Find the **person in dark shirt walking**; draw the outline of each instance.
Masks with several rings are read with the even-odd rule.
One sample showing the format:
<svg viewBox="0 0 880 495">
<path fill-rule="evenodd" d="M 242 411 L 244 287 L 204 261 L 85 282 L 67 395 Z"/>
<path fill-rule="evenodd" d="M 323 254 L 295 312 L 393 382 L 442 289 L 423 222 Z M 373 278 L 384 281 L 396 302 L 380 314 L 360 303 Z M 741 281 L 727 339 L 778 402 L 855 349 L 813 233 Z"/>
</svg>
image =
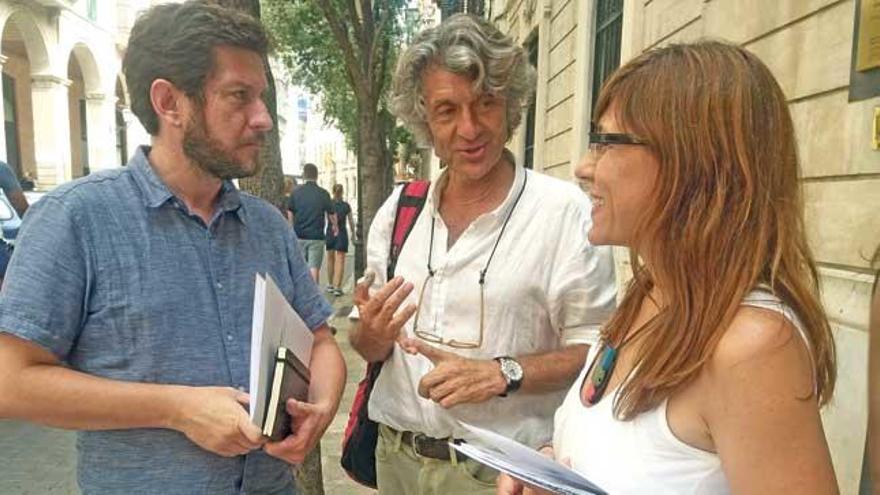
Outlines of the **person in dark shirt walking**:
<svg viewBox="0 0 880 495">
<path fill-rule="evenodd" d="M 316 184 L 318 173 L 316 165 L 307 162 L 303 167 L 303 176 L 305 183 L 295 189 L 295 194 L 291 193 L 287 202 L 287 216 L 294 229 L 312 277 L 317 283 L 323 258 L 325 235 L 325 215 L 329 223 L 330 231 L 335 236 L 338 231 L 337 218 L 329 193 Z"/>
<path fill-rule="evenodd" d="M 12 168 L 4 162 L 0 161 L 0 189 L 7 198 L 12 206 L 21 218 L 29 206 L 28 202 L 23 193 L 22 188 Z M 0 236 L 0 287 L 4 279 L 7 267 L 12 255 L 12 245 Z"/>
<path fill-rule="evenodd" d="M 348 250 L 349 239 L 346 224 L 346 218 L 351 231 L 354 236 L 356 232 L 351 214 L 352 210 L 350 205 L 343 198 L 343 186 L 337 183 L 332 188 L 334 209 L 338 227 L 338 235 L 331 233 L 332 225 L 328 225 L 326 235 L 326 248 L 328 255 L 328 283 L 327 292 L 340 297 L 343 293 L 341 287 L 345 269 L 345 257 Z"/>
<path fill-rule="evenodd" d="M 4 162 L 0 161 L 0 187 L 19 216 L 23 217 L 29 206 L 28 201 L 23 193 L 23 189 L 18 180 L 15 173 L 9 165 Z"/>
</svg>

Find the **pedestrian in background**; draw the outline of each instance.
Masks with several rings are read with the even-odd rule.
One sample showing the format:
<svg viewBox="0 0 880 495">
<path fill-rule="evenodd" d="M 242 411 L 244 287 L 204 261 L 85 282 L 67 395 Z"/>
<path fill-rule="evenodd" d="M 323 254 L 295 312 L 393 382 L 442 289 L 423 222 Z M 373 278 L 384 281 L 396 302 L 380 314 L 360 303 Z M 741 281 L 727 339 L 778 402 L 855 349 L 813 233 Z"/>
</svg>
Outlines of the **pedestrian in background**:
<svg viewBox="0 0 880 495">
<path fill-rule="evenodd" d="M 338 232 L 338 224 L 336 214 L 329 193 L 317 184 L 318 172 L 316 165 L 307 162 L 303 167 L 303 174 L 304 184 L 296 188 L 290 195 L 287 202 L 287 217 L 295 232 L 302 252 L 314 281 L 318 283 L 320 270 L 323 261 L 325 238 L 325 226 L 329 226 L 329 232 L 334 235 Z"/>
<path fill-rule="evenodd" d="M 283 193 L 285 198 L 289 198 L 289 197 L 293 192 L 297 185 L 296 178 L 290 175 L 284 175 L 284 188 Z"/>
<path fill-rule="evenodd" d="M 601 344 L 592 349 L 580 375 L 555 415 L 553 444 L 544 450 L 612 494 L 833 494 L 838 490 L 819 410 L 831 397 L 836 376 L 834 342 L 819 296 L 817 270 L 805 236 L 796 142 L 787 100 L 769 69 L 755 55 L 737 46 L 715 41 L 653 49 L 631 60 L 610 77 L 599 96 L 595 110 L 596 126 L 589 136 L 590 149 L 574 173 L 586 184 L 594 205 L 589 239 L 593 244 L 629 247 L 634 275 L 615 314 L 603 328 Z M 499 494 L 521 493 L 522 485 L 504 476 Z"/>
<path fill-rule="evenodd" d="M 291 466 L 303 461 L 333 419 L 344 384 L 345 363 L 326 322 L 333 311 L 309 275 L 290 228 L 275 206 L 236 189 L 231 179 L 252 176 L 260 170 L 260 149 L 273 121 L 261 97 L 268 85 L 264 64 L 269 40 L 258 21 L 248 15 L 201 0 L 155 5 L 140 15 L 132 28 L 123 67 L 133 111 L 152 137 L 152 147 L 140 147 L 126 167 L 98 172 L 55 188 L 29 209 L 0 299 L 0 416 L 78 431 L 78 474 L 80 490 L 88 494 L 165 493 L 296 493 Z M 287 401 L 295 433 L 278 442 L 268 442 L 247 414 L 254 274 L 267 272 L 315 336 L 311 354 L 310 404 Z"/>
<path fill-rule="evenodd" d="M 487 21 L 460 13 L 417 35 L 401 57 L 394 78 L 392 105 L 397 116 L 447 165 L 439 178 L 431 184 L 425 203 L 399 255 L 393 278 L 387 277 L 389 252 L 396 209 L 402 188 L 398 187 L 377 213 L 370 229 L 366 265 L 374 276 L 357 285 L 354 298 L 360 319 L 350 335 L 353 346 L 367 362 L 384 361 L 369 402 L 369 418 L 379 423 L 379 441 L 375 450 L 379 494 L 494 493 L 497 472 L 450 450 L 449 441 L 468 437 L 461 421 L 487 428 L 535 447 L 551 440 L 552 413 L 583 364 L 588 347 L 615 306 L 616 288 L 610 248 L 592 248 L 585 236 L 590 227 L 590 202 L 575 185 L 523 168 L 506 148 L 534 88 L 535 75 L 522 48 Z"/>
<path fill-rule="evenodd" d="M 20 217 L 23 217 L 29 206 L 27 199 L 23 193 L 23 189 L 18 180 L 15 173 L 7 163 L 0 161 L 0 188 L 8 199 L 13 207 Z"/>
<path fill-rule="evenodd" d="M 333 207 L 336 215 L 338 232 L 335 236 L 332 230 L 332 225 L 328 225 L 326 233 L 326 247 L 328 255 L 327 265 L 328 269 L 328 284 L 327 291 L 336 296 L 343 295 L 342 286 L 345 269 L 345 258 L 349 245 L 348 226 L 352 234 L 356 232 L 353 222 L 351 206 L 343 198 L 343 186 L 337 183 L 332 187 L 333 197 Z"/>
<path fill-rule="evenodd" d="M 15 211 L 19 217 L 23 217 L 29 206 L 28 202 L 23 192 L 23 190 L 12 168 L 4 162 L 0 161 L 0 188 L 9 201 Z M 0 235 L 0 288 L 2 286 L 6 271 L 13 252 L 13 245 Z"/>
</svg>

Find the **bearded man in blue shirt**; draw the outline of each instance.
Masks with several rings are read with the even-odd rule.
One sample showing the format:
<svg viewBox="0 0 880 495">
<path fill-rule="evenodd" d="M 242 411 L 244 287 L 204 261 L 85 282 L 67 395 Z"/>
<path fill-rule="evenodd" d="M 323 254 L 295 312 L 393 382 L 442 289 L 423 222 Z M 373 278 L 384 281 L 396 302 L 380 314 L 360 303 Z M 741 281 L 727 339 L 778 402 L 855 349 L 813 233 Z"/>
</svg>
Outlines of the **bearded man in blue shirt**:
<svg viewBox="0 0 880 495">
<path fill-rule="evenodd" d="M 134 25 L 123 65 L 134 112 L 153 137 L 152 147 L 140 147 L 127 167 L 95 174 L 57 188 L 32 207 L 25 221 L 0 299 L 0 417 L 26 420 L 51 426 L 78 430 L 78 481 L 84 493 L 295 493 L 290 464 L 299 463 L 319 439 L 334 416 L 344 384 L 345 364 L 326 322 L 332 311 L 311 279 L 293 234 L 278 210 L 266 202 L 237 190 L 230 179 L 257 174 L 261 144 L 273 123 L 261 96 L 267 87 L 264 62 L 269 43 L 261 26 L 254 18 L 198 0 L 159 6 L 149 9 Z M 269 442 L 250 421 L 247 413 L 252 306 L 255 273 L 268 273 L 315 335 L 311 364 L 310 403 L 288 402 L 295 433 L 279 442 Z"/>
</svg>

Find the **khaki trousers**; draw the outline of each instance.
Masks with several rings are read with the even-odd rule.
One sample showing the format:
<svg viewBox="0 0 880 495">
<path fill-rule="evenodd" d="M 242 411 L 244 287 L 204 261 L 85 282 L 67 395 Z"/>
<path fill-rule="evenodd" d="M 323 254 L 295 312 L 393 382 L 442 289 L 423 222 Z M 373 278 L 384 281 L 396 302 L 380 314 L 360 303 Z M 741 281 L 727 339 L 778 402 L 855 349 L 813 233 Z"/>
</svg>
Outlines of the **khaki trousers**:
<svg viewBox="0 0 880 495">
<path fill-rule="evenodd" d="M 423 457 L 415 453 L 411 445 L 401 442 L 401 434 L 380 423 L 376 454 L 378 491 L 380 495 L 453 495 L 466 494 L 493 495 L 497 492 L 495 482 L 498 472 L 471 459 L 458 460 L 454 457 L 449 461 L 440 460 Z"/>
</svg>

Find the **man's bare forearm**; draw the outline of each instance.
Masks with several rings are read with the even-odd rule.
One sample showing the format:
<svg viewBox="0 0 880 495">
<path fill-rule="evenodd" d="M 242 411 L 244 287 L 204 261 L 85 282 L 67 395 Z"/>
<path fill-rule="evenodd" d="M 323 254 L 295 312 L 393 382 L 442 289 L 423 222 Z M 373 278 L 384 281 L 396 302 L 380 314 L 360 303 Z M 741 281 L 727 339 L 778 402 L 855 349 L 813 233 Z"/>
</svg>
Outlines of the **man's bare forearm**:
<svg viewBox="0 0 880 495">
<path fill-rule="evenodd" d="M 17 395 L 20 399 L 19 404 L 4 407 L 4 412 L 9 411 L 9 417 L 60 428 L 82 430 L 103 430 L 141 428 L 173 428 L 175 413 L 175 397 L 185 392 L 181 386 L 124 382 L 96 377 L 60 366 L 46 365 L 36 365 L 21 371 Z"/>
<path fill-rule="evenodd" d="M 582 344 L 577 344 L 564 347 L 560 349 L 546 353 L 515 357 L 523 367 L 523 381 L 519 392 L 527 393 L 537 393 L 553 391 L 570 387 L 576 377 L 584 365 L 589 346 Z"/>
<path fill-rule="evenodd" d="M 176 412 L 176 400 L 186 387 L 125 382 L 96 377 L 68 368 L 57 362 L 51 354 L 36 345 L 6 334 L 0 334 L 0 417 L 25 420 L 59 428 L 86 430 L 101 430 L 135 428 L 171 428 Z"/>
<path fill-rule="evenodd" d="M 324 327 L 316 332 L 311 359 L 311 374 L 312 380 L 310 388 L 310 402 L 329 406 L 332 410 L 331 417 L 336 413 L 345 384 L 346 370 L 346 364 L 331 332 L 328 327 Z"/>
</svg>

